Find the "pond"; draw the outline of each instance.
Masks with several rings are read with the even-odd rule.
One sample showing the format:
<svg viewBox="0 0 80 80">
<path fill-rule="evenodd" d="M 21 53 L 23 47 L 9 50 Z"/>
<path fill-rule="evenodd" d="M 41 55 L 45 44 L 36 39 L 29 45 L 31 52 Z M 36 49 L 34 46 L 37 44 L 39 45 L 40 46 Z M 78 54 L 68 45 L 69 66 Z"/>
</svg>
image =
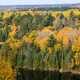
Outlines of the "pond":
<svg viewBox="0 0 80 80">
<path fill-rule="evenodd" d="M 34 70 L 22 69 L 18 69 L 17 76 L 17 80 L 80 80 L 80 74 L 75 73 L 77 74 L 75 74 L 71 72 L 59 72 L 58 70 L 50 71 L 46 71 L 42 70 L 44 71 L 40 70 L 36 70 L 32 71 Z"/>
</svg>

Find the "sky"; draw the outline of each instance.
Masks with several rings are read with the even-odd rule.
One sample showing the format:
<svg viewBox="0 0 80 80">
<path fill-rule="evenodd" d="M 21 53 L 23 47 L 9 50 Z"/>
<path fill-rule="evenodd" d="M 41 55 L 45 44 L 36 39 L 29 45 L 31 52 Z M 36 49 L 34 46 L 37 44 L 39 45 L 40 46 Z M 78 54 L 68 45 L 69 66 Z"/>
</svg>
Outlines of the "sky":
<svg viewBox="0 0 80 80">
<path fill-rule="evenodd" d="M 0 0 L 0 5 L 26 5 L 24 4 L 28 5 L 32 5 L 31 4 L 33 5 L 34 4 L 69 4 L 76 3 L 80 3 L 80 0 Z"/>
</svg>

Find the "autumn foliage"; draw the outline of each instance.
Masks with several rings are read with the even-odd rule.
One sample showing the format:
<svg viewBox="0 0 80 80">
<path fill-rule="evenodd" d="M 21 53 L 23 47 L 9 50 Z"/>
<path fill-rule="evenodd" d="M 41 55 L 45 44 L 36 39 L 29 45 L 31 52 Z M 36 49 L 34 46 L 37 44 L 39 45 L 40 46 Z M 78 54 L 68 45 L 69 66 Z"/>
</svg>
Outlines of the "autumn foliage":
<svg viewBox="0 0 80 80">
<path fill-rule="evenodd" d="M 74 69 L 80 70 L 80 10 L 78 9 L 69 9 L 67 10 L 62 11 L 64 12 L 58 11 L 32 11 L 28 10 L 24 11 L 5 11 L 2 13 L 0 12 L 0 34 L 0 73 L 0 80 L 16 80 L 15 77 L 15 76 L 17 73 L 16 69 L 21 68 L 35 69 L 48 70 L 52 70 L 56 69 L 63 70 L 70 70 Z"/>
</svg>

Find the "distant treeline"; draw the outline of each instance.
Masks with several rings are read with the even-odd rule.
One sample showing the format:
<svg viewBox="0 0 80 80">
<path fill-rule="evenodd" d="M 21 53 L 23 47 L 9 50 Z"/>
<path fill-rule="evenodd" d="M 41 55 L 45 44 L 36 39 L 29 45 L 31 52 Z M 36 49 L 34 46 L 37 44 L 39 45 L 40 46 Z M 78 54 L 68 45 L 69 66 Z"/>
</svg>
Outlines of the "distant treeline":
<svg viewBox="0 0 80 80">
<path fill-rule="evenodd" d="M 56 7 L 52 8 L 48 7 L 49 8 L 16 8 L 16 10 L 24 11 L 28 10 L 27 11 L 30 9 L 33 11 L 40 11 L 38 10 L 43 11 L 64 11 L 70 9 L 79 9 L 80 11 L 80 8 L 72 7 Z"/>
</svg>

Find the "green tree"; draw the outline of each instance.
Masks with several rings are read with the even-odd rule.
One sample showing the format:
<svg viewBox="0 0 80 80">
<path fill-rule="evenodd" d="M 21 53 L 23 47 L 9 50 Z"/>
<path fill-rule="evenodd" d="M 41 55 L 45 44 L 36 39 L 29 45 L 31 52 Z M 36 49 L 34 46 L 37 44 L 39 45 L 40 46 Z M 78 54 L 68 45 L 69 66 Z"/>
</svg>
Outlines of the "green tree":
<svg viewBox="0 0 80 80">
<path fill-rule="evenodd" d="M 54 36 L 55 35 L 50 35 L 48 41 L 48 47 L 54 47 L 54 45 L 55 45 L 57 40 L 56 39 Z"/>
<path fill-rule="evenodd" d="M 50 14 L 49 14 L 45 16 L 43 21 L 43 25 L 46 26 L 53 26 L 53 21 L 56 19 Z"/>
</svg>

